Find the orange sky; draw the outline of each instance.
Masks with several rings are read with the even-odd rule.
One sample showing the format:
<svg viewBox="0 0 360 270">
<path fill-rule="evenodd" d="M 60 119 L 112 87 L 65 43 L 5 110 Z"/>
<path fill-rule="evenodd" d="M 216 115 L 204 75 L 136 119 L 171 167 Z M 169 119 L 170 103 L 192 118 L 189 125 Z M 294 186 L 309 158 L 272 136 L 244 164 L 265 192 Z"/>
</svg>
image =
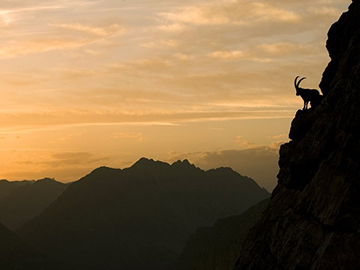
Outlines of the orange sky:
<svg viewBox="0 0 360 270">
<path fill-rule="evenodd" d="M 276 183 L 278 144 L 287 140 L 290 123 L 297 109 L 302 108 L 302 102 L 293 89 L 293 80 L 296 75 L 307 76 L 304 87 L 317 87 L 323 70 L 329 60 L 325 47 L 326 35 L 329 27 L 349 5 L 350 1 L 328 0 L 297 1 L 281 0 L 260 1 L 240 0 L 171 0 L 135 1 L 121 0 L 84 1 L 55 0 L 50 2 L 42 0 L 0 0 L 0 95 L 0 178 L 12 180 L 41 178 L 48 176 L 64 182 L 76 180 L 100 165 L 124 168 L 143 156 L 166 161 L 187 158 L 201 168 L 231 166 L 242 174 L 248 175 L 270 190 Z"/>
</svg>

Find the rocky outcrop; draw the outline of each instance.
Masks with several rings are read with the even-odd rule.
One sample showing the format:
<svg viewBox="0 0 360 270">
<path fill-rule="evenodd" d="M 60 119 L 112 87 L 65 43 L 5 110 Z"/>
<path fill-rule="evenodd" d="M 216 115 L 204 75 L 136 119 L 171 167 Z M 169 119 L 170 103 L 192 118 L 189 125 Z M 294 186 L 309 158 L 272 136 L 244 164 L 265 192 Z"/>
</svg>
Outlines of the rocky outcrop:
<svg viewBox="0 0 360 270">
<path fill-rule="evenodd" d="M 324 72 L 320 87 L 324 95 L 322 103 L 316 108 L 297 112 L 292 124 L 289 137 L 291 141 L 281 147 L 279 165 L 278 184 L 273 193 L 268 207 L 259 223 L 251 230 L 245 241 L 235 269 L 287 269 L 321 269 L 325 270 L 340 269 L 360 269 L 360 157 L 360 1 L 354 0 L 349 9 L 331 28 L 328 35 L 327 48 L 332 59 Z"/>
<path fill-rule="evenodd" d="M 191 235 L 186 245 L 179 258 L 177 270 L 231 270 L 233 269 L 241 249 L 241 245 L 249 230 L 260 218 L 262 213 L 268 204 L 269 199 L 265 199 L 242 214 L 218 220 L 212 227 L 202 227 L 197 229 L 195 234 Z"/>
</svg>

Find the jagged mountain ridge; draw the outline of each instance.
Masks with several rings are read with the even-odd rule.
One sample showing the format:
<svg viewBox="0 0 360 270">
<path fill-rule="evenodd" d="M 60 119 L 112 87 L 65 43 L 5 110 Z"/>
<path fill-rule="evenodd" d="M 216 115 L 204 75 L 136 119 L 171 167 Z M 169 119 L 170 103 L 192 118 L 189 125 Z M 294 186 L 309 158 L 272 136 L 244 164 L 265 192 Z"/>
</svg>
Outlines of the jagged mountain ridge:
<svg viewBox="0 0 360 270">
<path fill-rule="evenodd" d="M 273 193 L 268 207 L 259 223 L 251 230 L 244 243 L 240 257 L 235 270 L 246 269 L 250 270 L 267 269 L 309 269 L 338 270 L 360 269 L 360 205 L 359 201 L 360 187 L 359 181 L 360 175 L 360 117 L 360 1 L 353 0 L 349 8 L 329 30 L 327 45 L 331 60 L 324 73 L 320 86 L 324 96 L 323 102 L 314 109 L 298 111 L 292 124 L 289 136 L 291 141 L 281 147 L 280 154 L 278 184 Z"/>
<path fill-rule="evenodd" d="M 191 235 L 185 247 L 180 256 L 177 270 L 231 270 L 233 269 L 241 249 L 241 245 L 249 230 L 260 218 L 262 213 L 268 204 L 269 199 L 265 199 L 249 209 L 242 214 L 218 220 L 212 227 L 202 227 L 197 229 L 195 234 Z"/>
<path fill-rule="evenodd" d="M 212 225 L 217 219 L 241 213 L 269 195 L 267 191 L 261 188 L 251 179 L 240 175 L 229 168 L 222 168 L 204 171 L 186 161 L 179 161 L 172 164 L 142 158 L 131 167 L 123 170 L 103 167 L 97 169 L 78 181 L 71 184 L 54 203 L 49 206 L 43 213 L 20 228 L 17 233 L 36 248 L 45 252 L 61 261 L 71 264 L 76 268 L 89 269 L 107 269 L 166 270 L 175 269 L 176 261 L 189 235 L 196 231 L 196 227 Z"/>
<path fill-rule="evenodd" d="M 66 184 L 61 183 L 49 178 L 45 178 L 35 181 L 28 181 L 16 182 L 7 184 L 7 186 L 11 186 L 6 195 L 0 199 L 0 221 L 7 227 L 13 230 L 24 224 L 24 223 L 38 215 L 49 205 L 67 188 Z"/>
</svg>

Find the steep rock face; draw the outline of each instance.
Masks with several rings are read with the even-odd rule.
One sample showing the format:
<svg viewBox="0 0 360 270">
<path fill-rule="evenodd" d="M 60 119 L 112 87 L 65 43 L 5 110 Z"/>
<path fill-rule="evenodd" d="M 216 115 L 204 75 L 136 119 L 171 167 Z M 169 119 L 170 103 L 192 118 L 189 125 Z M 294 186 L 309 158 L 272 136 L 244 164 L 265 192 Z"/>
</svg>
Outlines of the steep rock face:
<svg viewBox="0 0 360 270">
<path fill-rule="evenodd" d="M 218 220 L 212 227 L 206 227 L 198 228 L 195 234 L 191 235 L 186 245 L 179 258 L 177 270 L 231 270 L 233 269 L 241 249 L 241 245 L 249 230 L 260 218 L 262 213 L 265 209 L 269 202 L 269 199 L 265 199 L 242 214 Z"/>
<path fill-rule="evenodd" d="M 289 136 L 292 141 L 282 146 L 280 150 L 278 185 L 274 191 L 269 205 L 262 219 L 250 232 L 245 241 L 236 269 L 284 269 L 288 270 L 295 269 L 360 269 L 360 168 L 360 10 L 360 1 L 354 0 L 349 9 L 330 29 L 327 44 L 331 60 L 323 75 L 320 86 L 325 98 L 320 106 L 306 111 L 298 111 L 292 125 Z"/>
<path fill-rule="evenodd" d="M 172 270 L 176 266 L 176 261 L 188 238 L 198 227 L 212 225 L 217 219 L 241 213 L 251 206 L 269 196 L 268 192 L 260 187 L 251 179 L 240 175 L 229 168 L 223 168 L 206 171 L 197 168 L 186 160 L 169 164 L 142 158 L 131 167 L 123 170 L 101 167 L 68 187 L 64 193 L 40 215 L 20 228 L 17 233 L 36 248 L 62 261 L 72 265 L 78 269 Z"/>
<path fill-rule="evenodd" d="M 53 179 L 47 178 L 35 181 L 23 181 L 18 183 L 16 181 L 13 185 L 10 181 L 12 189 L 7 195 L 0 199 L 0 221 L 8 228 L 13 230 L 24 224 L 24 223 L 38 215 L 58 197 L 67 187 L 67 185 L 56 181 Z M 27 184 L 20 185 L 24 182 Z"/>
</svg>

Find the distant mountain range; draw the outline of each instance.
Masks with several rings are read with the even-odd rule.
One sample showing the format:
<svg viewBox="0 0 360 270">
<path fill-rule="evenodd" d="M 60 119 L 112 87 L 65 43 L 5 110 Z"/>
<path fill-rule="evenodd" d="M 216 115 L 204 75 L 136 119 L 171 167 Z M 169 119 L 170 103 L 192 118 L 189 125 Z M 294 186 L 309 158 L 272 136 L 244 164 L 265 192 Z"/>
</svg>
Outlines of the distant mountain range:
<svg viewBox="0 0 360 270">
<path fill-rule="evenodd" d="M 0 200 L 8 195 L 13 191 L 19 187 L 22 186 L 27 185 L 35 181 L 25 181 L 27 180 L 21 181 L 16 181 L 0 180 Z"/>
<path fill-rule="evenodd" d="M 11 229 L 15 229 L 24 224 L 24 223 L 38 215 L 58 197 L 67 187 L 67 185 L 56 181 L 53 179 L 47 178 L 35 181 L 21 181 L 11 182 L 4 180 L 0 181 L 0 188 L 1 192 L 0 197 L 0 221 L 7 227 Z"/>
<path fill-rule="evenodd" d="M 131 167 L 123 170 L 104 167 L 98 168 L 78 181 L 73 183 L 51 204 L 37 217 L 20 227 L 16 232 L 34 248 L 77 269 L 171 270 L 175 269 L 177 260 L 189 236 L 195 232 L 197 227 L 210 226 L 218 219 L 240 214 L 263 199 L 269 197 L 269 193 L 255 183 L 252 179 L 242 176 L 229 168 L 222 168 L 204 171 L 191 164 L 186 160 L 170 164 L 142 158 Z"/>
</svg>

